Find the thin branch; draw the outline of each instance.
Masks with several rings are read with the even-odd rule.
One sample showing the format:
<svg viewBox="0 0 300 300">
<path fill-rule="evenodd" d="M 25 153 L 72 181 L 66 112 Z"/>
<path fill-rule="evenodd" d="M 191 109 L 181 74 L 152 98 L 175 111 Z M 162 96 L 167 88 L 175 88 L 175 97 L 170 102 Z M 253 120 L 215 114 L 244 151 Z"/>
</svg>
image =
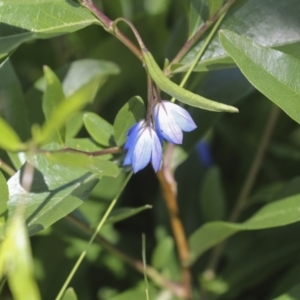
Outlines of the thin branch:
<svg viewBox="0 0 300 300">
<path fill-rule="evenodd" d="M 35 151 L 38 153 L 48 154 L 55 153 L 67 152 L 72 153 L 78 153 L 86 155 L 92 157 L 100 156 L 110 154 L 114 154 L 119 153 L 123 151 L 121 148 L 117 147 L 113 147 L 102 150 L 94 151 L 91 152 L 87 151 L 80 150 L 68 147 L 66 147 L 61 149 L 55 150 L 49 150 L 39 149 Z"/>
<path fill-rule="evenodd" d="M 185 233 L 184 228 L 179 215 L 179 209 L 177 203 L 177 185 L 172 172 L 170 168 L 170 161 L 169 159 L 172 152 L 173 146 L 172 144 L 168 144 L 167 146 L 164 166 L 157 174 L 162 190 L 163 195 L 170 216 L 170 220 L 173 233 L 178 252 L 182 273 L 182 284 L 184 288 L 185 293 L 183 297 L 185 299 L 190 299 L 191 295 L 191 275 L 190 270 L 188 266 L 188 262 L 190 258 L 190 251 L 188 246 L 187 237 Z"/>
<path fill-rule="evenodd" d="M 79 2 L 96 16 L 100 21 L 105 30 L 116 37 L 118 39 L 136 56 L 139 60 L 143 62 L 143 58 L 141 50 L 123 33 L 117 28 L 111 28 L 114 26 L 112 26 L 114 21 L 110 19 L 101 11 L 95 6 L 91 0 L 79 0 Z"/>
<path fill-rule="evenodd" d="M 268 120 L 261 138 L 260 142 L 248 173 L 246 178 L 242 186 L 236 202 L 235 206 L 228 219 L 229 222 L 236 222 L 239 218 L 245 209 L 247 205 L 248 198 L 253 187 L 258 174 L 262 164 L 263 160 L 265 154 L 271 139 L 272 134 L 279 116 L 280 110 L 276 105 L 272 105 Z M 204 276 L 208 279 L 212 279 L 215 275 L 215 271 L 221 258 L 226 245 L 226 241 L 216 247 L 213 251 L 210 259 L 205 271 L 204 272 Z"/>
<path fill-rule="evenodd" d="M 181 60 L 190 50 L 204 33 L 210 28 L 213 23 L 217 21 L 224 12 L 226 12 L 235 1 L 236 0 L 228 0 L 218 11 L 218 12 L 205 22 L 199 29 L 184 45 L 171 62 L 166 69 L 165 72 L 166 75 L 169 75 L 171 66 L 172 65 L 181 61 Z"/>
<path fill-rule="evenodd" d="M 0 158 L 0 169 L 1 169 L 6 172 L 9 176 L 12 176 L 17 172 L 2 160 Z"/>
</svg>

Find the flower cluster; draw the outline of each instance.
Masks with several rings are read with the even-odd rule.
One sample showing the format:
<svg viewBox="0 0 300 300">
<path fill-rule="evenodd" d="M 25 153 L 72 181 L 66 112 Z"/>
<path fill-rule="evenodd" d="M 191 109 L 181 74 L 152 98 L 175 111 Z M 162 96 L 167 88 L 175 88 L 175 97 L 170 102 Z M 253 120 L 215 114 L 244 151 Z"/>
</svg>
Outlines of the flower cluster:
<svg viewBox="0 0 300 300">
<path fill-rule="evenodd" d="M 142 120 L 132 126 L 129 130 L 127 136 L 127 141 L 124 147 L 124 149 L 128 151 L 123 164 L 124 166 L 131 165 L 135 173 L 147 166 L 150 161 L 156 173 L 160 169 L 162 160 L 162 147 L 164 139 L 173 144 L 181 144 L 183 137 L 183 131 L 189 132 L 193 130 L 197 127 L 190 115 L 185 109 L 169 101 L 163 101 L 157 103 L 154 108 L 154 124 L 150 121 Z"/>
</svg>

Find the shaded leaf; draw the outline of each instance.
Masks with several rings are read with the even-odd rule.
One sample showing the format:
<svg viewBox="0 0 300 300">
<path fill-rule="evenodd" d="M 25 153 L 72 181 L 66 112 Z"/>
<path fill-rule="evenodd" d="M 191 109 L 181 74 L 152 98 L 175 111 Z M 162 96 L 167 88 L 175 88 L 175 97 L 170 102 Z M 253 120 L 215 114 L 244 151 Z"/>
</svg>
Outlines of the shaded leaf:
<svg viewBox="0 0 300 300">
<path fill-rule="evenodd" d="M 17 47 L 22 43 L 26 41 L 38 38 L 50 38 L 58 35 L 75 31 L 92 24 L 99 24 L 99 22 L 95 16 L 75 1 L 67 0 L 55 0 L 51 1 L 37 0 L 16 0 L 12 1 L 1 1 L 0 20 L 0 55 L 9 52 Z"/>
<path fill-rule="evenodd" d="M 30 135 L 30 129 L 23 95 L 21 85 L 17 77 L 9 59 L 7 59 L 0 64 L 0 116 L 4 118 L 17 133 L 23 141 L 29 139 Z"/>
<path fill-rule="evenodd" d="M 217 167 L 213 167 L 207 171 L 203 184 L 200 195 L 201 204 L 201 212 L 204 217 L 206 221 L 222 220 L 225 216 L 225 197 L 222 185 L 220 171 Z"/>
<path fill-rule="evenodd" d="M 229 31 L 220 31 L 220 40 L 224 48 L 231 56 L 249 81 L 260 91 L 267 97 L 282 109 L 293 119 L 300 124 L 300 117 L 299 113 L 300 103 L 300 89 L 299 85 L 300 75 L 300 60 L 276 50 L 262 47 L 247 39 Z"/>
<path fill-rule="evenodd" d="M 146 109 L 142 98 L 138 96 L 134 96 L 121 108 L 116 116 L 114 123 L 114 138 L 117 145 L 120 146 L 124 144 L 126 140 L 128 130 L 137 122 L 145 117 Z"/>
<path fill-rule="evenodd" d="M 153 267 L 157 269 L 161 269 L 165 267 L 169 262 L 169 260 L 174 252 L 174 239 L 169 236 L 167 236 L 158 243 L 152 255 L 152 263 Z"/>
<path fill-rule="evenodd" d="M 248 220 L 241 224 L 216 221 L 205 224 L 194 232 L 189 239 L 190 248 L 192 253 L 191 261 L 193 261 L 204 252 L 237 232 L 243 230 L 256 230 L 276 227 L 288 225 L 299 221 L 300 217 L 300 194 L 285 198 L 266 205 L 262 208 Z"/>
<path fill-rule="evenodd" d="M 83 118 L 83 122 L 88 132 L 95 141 L 101 145 L 106 146 L 108 146 L 112 144 L 113 129 L 112 125 L 102 118 L 96 114 L 91 112 L 89 112 L 84 114 Z"/>
<path fill-rule="evenodd" d="M 135 208 L 128 208 L 124 207 L 113 210 L 106 222 L 106 223 L 108 222 L 113 223 L 121 221 L 131 217 L 145 210 L 151 209 L 153 207 L 150 205 L 146 205 L 141 207 Z"/>
</svg>

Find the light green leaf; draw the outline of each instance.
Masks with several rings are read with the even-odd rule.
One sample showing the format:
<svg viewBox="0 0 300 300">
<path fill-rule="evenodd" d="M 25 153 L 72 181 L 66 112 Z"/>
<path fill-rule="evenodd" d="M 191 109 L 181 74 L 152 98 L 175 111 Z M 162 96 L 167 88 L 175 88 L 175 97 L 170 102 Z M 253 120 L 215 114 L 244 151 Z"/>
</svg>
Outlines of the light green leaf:
<svg viewBox="0 0 300 300">
<path fill-rule="evenodd" d="M 23 141 L 29 139 L 30 135 L 30 129 L 23 95 L 21 85 L 13 68 L 9 59 L 5 59 L 0 65 L 0 116 L 4 118 L 17 133 Z"/>
<path fill-rule="evenodd" d="M 101 157 L 92 157 L 84 154 L 76 153 L 56 152 L 58 153 L 49 153 L 45 154 L 46 158 L 53 163 L 67 166 L 72 167 L 80 168 L 84 170 L 89 171 L 99 176 L 105 176 L 116 177 L 119 175 L 120 171 L 116 164 L 110 161 L 102 159 Z"/>
<path fill-rule="evenodd" d="M 24 222 L 18 210 L 12 218 L 9 224 L 5 238 L 1 245 L 0 252 L 0 278 L 2 279 L 5 274 L 7 277 L 9 286 L 15 300 L 21 300 L 26 299 L 37 300 L 41 299 L 39 293 L 37 285 L 34 279 L 33 270 L 33 265 L 29 240 Z"/>
<path fill-rule="evenodd" d="M 216 166 L 207 171 L 207 173 L 204 179 L 203 185 L 201 191 L 200 197 L 201 203 L 200 208 L 201 206 L 201 212 L 204 217 L 206 221 L 222 220 L 225 216 L 225 197 L 222 185 L 220 170 Z"/>
<path fill-rule="evenodd" d="M 141 207 L 135 208 L 130 208 L 124 207 L 113 210 L 106 222 L 114 223 L 117 222 L 124 220 L 133 216 L 145 210 L 151 209 L 153 207 L 150 205 L 146 205 Z"/>
<path fill-rule="evenodd" d="M 8 151 L 19 151 L 23 149 L 24 150 L 26 145 L 22 144 L 22 143 L 18 135 L 17 134 L 9 125 L 4 119 L 0 118 L 0 130 L 1 134 L 0 139 L 0 148 L 2 148 Z"/>
<path fill-rule="evenodd" d="M 67 289 L 62 298 L 62 300 L 76 300 L 78 299 L 75 292 L 73 288 L 71 288 L 71 287 Z"/>
<path fill-rule="evenodd" d="M 114 138 L 117 145 L 120 146 L 124 144 L 126 140 L 128 130 L 137 122 L 145 117 L 146 109 L 142 98 L 138 96 L 134 96 L 121 108 L 116 116 L 114 123 Z"/>
<path fill-rule="evenodd" d="M 221 7 L 223 3 L 223 0 L 208 0 L 209 12 L 209 17 L 212 17 Z"/>
<path fill-rule="evenodd" d="M 98 86 L 98 78 L 94 78 L 94 79 L 85 85 L 70 96 L 62 101 L 58 106 L 56 110 L 50 116 L 48 121 L 44 124 L 42 128 L 36 127 L 33 128 L 33 133 L 34 139 L 38 144 L 43 143 L 50 139 L 55 132 L 61 128 L 65 124 L 66 120 L 84 107 L 94 96 Z"/>
<path fill-rule="evenodd" d="M 284 1 L 270 0 L 266 1 L 256 0 L 246 1 L 248 0 L 239 0 L 231 7 L 221 25 L 221 29 L 228 29 L 242 35 L 252 39 L 259 44 L 277 49 L 290 54 L 300 59 L 300 53 L 299 49 L 300 41 L 300 32 L 296 29 L 300 27 L 300 20 L 299 16 L 300 4 L 299 0 L 288 0 Z M 212 69 L 216 69 L 232 67 L 234 64 L 229 55 L 225 52 L 220 43 L 217 34 L 208 47 L 194 71 L 207 71 Z M 180 62 L 181 69 L 178 64 L 176 67 L 176 72 L 182 72 L 186 71 L 203 45 L 204 39 L 202 39 L 194 46 Z M 200 6 L 202 0 L 192 0 Z M 214 0 L 210 2 L 218 2 Z"/>
<path fill-rule="evenodd" d="M 9 196 L 8 207 L 9 217 L 11 217 L 17 208 L 18 203 L 22 202 L 25 206 L 25 216 L 30 235 L 31 235 L 48 227 L 58 220 L 64 217 L 80 205 L 87 197 L 98 181 L 95 175 L 78 168 L 71 168 L 53 163 L 49 162 L 42 153 L 34 157 L 31 163 L 34 167 L 34 174 L 32 180 L 32 184 L 29 194 L 21 184 L 24 173 L 25 167 L 24 167 L 8 180 Z"/>
<path fill-rule="evenodd" d="M 66 138 L 72 138 L 76 136 L 82 127 L 83 125 L 83 118 L 84 112 L 78 112 L 69 119 L 66 124 Z"/>
<path fill-rule="evenodd" d="M 46 121 L 48 121 L 59 105 L 65 98 L 65 96 L 62 89 L 62 86 L 58 78 L 55 74 L 49 67 L 45 66 L 44 67 L 44 75 L 46 82 L 46 87 L 44 92 L 42 105 L 43 111 L 45 118 Z M 54 141 L 56 142 L 60 142 L 60 144 L 62 144 L 64 140 L 64 132 L 63 127 L 61 130 L 56 132 Z"/>
<path fill-rule="evenodd" d="M 83 119 L 84 124 L 88 132 L 95 141 L 101 145 L 105 146 L 109 146 L 112 145 L 113 129 L 112 125 L 102 118 L 96 114 L 94 113 L 89 112 L 84 114 Z"/>
<path fill-rule="evenodd" d="M 92 24 L 100 24 L 96 17 L 76 1 L 54 0 L 50 1 L 42 0 L 14 0 L 6 1 L 1 1 L 0 20 L 0 55 L 11 51 L 17 47 L 23 42 L 38 38 L 49 38 L 78 30 Z"/>
<path fill-rule="evenodd" d="M 300 76 L 300 60 L 276 50 L 262 47 L 247 39 L 229 31 L 220 31 L 220 40 L 224 48 L 234 60 L 249 81 L 260 91 L 267 97 L 282 109 L 293 119 L 300 124 L 300 117 L 299 113 L 300 107 L 300 88 L 299 84 Z"/>
<path fill-rule="evenodd" d="M 221 221 L 211 222 L 205 224 L 194 232 L 189 239 L 189 241 L 191 252 L 191 262 L 194 262 L 197 258 L 199 256 L 207 250 L 239 231 L 246 230 L 256 230 L 276 227 L 288 225 L 299 221 L 300 217 L 300 194 L 291 196 L 266 205 L 262 208 L 248 220 L 241 224 L 222 222 Z"/>
</svg>

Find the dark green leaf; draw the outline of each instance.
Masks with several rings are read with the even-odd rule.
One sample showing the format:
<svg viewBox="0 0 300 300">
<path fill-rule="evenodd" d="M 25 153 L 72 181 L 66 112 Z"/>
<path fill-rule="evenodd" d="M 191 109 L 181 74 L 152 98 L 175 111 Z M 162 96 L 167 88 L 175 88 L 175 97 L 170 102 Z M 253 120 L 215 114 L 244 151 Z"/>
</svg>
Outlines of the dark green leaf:
<svg viewBox="0 0 300 300">
<path fill-rule="evenodd" d="M 145 210 L 151 209 L 153 207 L 150 205 L 146 205 L 141 207 L 135 208 L 128 208 L 124 207 L 116 209 L 112 212 L 106 222 L 114 223 L 117 222 L 124 220 L 133 216 Z"/>
<path fill-rule="evenodd" d="M 152 263 L 153 267 L 157 269 L 161 269 L 165 267 L 169 262 L 169 260 L 174 252 L 174 239 L 169 236 L 163 239 L 159 242 L 154 250 L 152 257 Z"/>
<path fill-rule="evenodd" d="M 126 140 L 127 133 L 131 126 L 135 124 L 138 121 L 144 118 L 146 111 L 144 103 L 141 97 L 137 96 L 134 96 L 122 107 L 116 116 L 114 123 L 114 138 L 117 145 L 120 146 L 124 144 Z"/>
<path fill-rule="evenodd" d="M 84 124 L 87 130 L 91 136 L 95 141 L 101 145 L 105 146 L 109 146 L 112 145 L 113 129 L 112 125 L 102 118 L 96 114 L 94 113 L 89 112 L 84 114 L 83 119 Z"/>
<path fill-rule="evenodd" d="M 282 199 L 265 206 L 261 209 L 248 220 L 241 224 L 221 222 L 211 222 L 205 224 L 194 232 L 189 239 L 190 246 L 192 254 L 192 261 L 194 261 L 197 257 L 210 248 L 216 245 L 235 233 L 242 230 L 256 230 L 277 227 L 294 223 L 300 220 L 300 194 Z"/>
<path fill-rule="evenodd" d="M 9 59 L 6 59 L 0 66 L 0 114 L 12 127 L 16 131 L 23 141 L 29 139 L 30 135 L 30 131 L 26 108 L 25 105 L 21 85 L 19 81 L 11 64 Z"/>
<path fill-rule="evenodd" d="M 229 31 L 220 31 L 220 40 L 224 48 L 231 56 L 249 81 L 260 91 L 288 114 L 291 118 L 300 123 L 300 117 L 298 113 L 300 106 L 300 89 L 299 85 L 300 75 L 300 60 L 276 50 L 262 47 L 247 39 Z"/>
<path fill-rule="evenodd" d="M 7 203 L 9 194 L 8 193 L 8 189 L 5 177 L 4 176 L 0 170 L 0 223 L 3 219 L 3 216 L 7 209 Z"/>
<path fill-rule="evenodd" d="M 5 1 L 1 2 L 0 19 L 0 55 L 9 52 L 20 45 L 22 43 L 26 41 L 38 38 L 50 38 L 58 35 L 75 31 L 92 24 L 99 24 L 98 19 L 78 3 L 70 0 L 54 0 L 50 1 L 38 0 L 16 0 L 12 1 Z"/>
<path fill-rule="evenodd" d="M 206 221 L 222 220 L 225 216 L 225 197 L 222 185 L 220 170 L 216 166 L 207 171 L 207 173 L 204 179 L 203 185 L 201 191 L 200 197 L 201 201 L 201 212 L 204 217 Z"/>
</svg>

